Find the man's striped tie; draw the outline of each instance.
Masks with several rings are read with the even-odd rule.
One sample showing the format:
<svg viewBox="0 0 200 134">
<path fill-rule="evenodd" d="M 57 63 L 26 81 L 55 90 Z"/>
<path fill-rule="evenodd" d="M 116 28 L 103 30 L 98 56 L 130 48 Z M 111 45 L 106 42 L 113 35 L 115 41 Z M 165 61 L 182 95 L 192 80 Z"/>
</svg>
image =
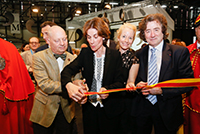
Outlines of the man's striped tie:
<svg viewBox="0 0 200 134">
<path fill-rule="evenodd" d="M 151 49 L 151 54 L 150 61 L 148 67 L 148 85 L 152 85 L 158 83 L 158 75 L 157 70 L 158 72 L 157 67 L 157 61 L 155 51 L 157 50 L 154 48 Z M 157 98 L 156 95 L 148 95 L 147 98 L 153 105 L 157 102 Z"/>
</svg>

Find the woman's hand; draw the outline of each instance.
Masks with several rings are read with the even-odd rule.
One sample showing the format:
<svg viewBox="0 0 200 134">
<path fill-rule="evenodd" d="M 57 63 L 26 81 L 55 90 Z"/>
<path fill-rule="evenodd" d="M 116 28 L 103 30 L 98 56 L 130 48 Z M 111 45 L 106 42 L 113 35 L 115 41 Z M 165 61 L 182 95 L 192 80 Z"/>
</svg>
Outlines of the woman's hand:
<svg viewBox="0 0 200 134">
<path fill-rule="evenodd" d="M 99 95 L 101 99 L 105 99 L 110 95 L 107 93 L 103 94 L 99 94 Z M 102 87 L 99 92 L 102 92 L 108 90 L 106 88 Z"/>
<path fill-rule="evenodd" d="M 132 88 L 128 90 L 131 91 L 135 91 L 136 89 L 134 82 L 130 82 L 126 84 L 126 88 Z"/>
<path fill-rule="evenodd" d="M 87 95 L 86 97 L 84 93 L 88 91 L 84 89 L 86 88 L 83 88 L 74 84 L 70 82 L 67 84 L 66 83 L 66 88 L 68 92 L 69 97 L 74 100 L 74 101 L 79 103 L 82 104 L 86 103 L 87 101 Z"/>
</svg>

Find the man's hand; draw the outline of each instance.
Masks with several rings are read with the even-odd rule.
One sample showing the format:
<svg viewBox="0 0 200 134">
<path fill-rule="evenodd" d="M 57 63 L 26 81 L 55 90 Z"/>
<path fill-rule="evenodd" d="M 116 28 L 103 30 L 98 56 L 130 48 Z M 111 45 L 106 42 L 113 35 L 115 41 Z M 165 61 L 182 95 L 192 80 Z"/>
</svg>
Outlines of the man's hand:
<svg viewBox="0 0 200 134">
<path fill-rule="evenodd" d="M 160 87 L 157 87 L 153 88 L 145 88 L 141 90 L 143 91 L 141 91 L 143 95 L 150 95 L 148 94 L 155 95 L 162 94 L 162 89 Z"/>
<path fill-rule="evenodd" d="M 155 95 L 162 94 L 162 89 L 159 87 L 152 88 L 148 88 L 144 87 L 147 86 L 147 82 L 144 82 L 142 81 L 138 83 L 137 86 L 137 87 L 141 87 L 143 89 L 141 91 L 143 95 L 150 95 L 148 94 Z"/>
<path fill-rule="evenodd" d="M 105 99 L 110 95 L 107 93 L 103 94 L 99 94 L 99 95 L 101 99 Z M 99 92 L 102 92 L 108 90 L 106 88 L 102 87 Z"/>
</svg>

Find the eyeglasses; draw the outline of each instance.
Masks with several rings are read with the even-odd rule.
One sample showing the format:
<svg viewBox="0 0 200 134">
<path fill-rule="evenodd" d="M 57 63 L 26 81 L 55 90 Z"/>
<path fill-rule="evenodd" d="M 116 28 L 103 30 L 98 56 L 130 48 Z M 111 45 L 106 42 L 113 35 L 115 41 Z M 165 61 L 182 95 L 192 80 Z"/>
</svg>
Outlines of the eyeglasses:
<svg viewBox="0 0 200 134">
<path fill-rule="evenodd" d="M 39 42 L 28 42 L 31 44 L 39 44 Z"/>
</svg>

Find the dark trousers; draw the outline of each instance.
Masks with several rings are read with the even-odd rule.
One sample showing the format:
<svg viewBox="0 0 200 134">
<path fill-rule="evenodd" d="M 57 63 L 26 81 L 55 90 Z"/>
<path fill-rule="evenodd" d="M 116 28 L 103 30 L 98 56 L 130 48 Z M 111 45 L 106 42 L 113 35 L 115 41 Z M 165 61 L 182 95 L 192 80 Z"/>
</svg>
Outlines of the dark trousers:
<svg viewBox="0 0 200 134">
<path fill-rule="evenodd" d="M 77 130 L 75 122 L 75 119 L 72 120 L 71 123 L 68 123 L 63 113 L 61 106 L 60 106 L 56 116 L 51 126 L 47 128 L 36 123 L 33 123 L 33 126 L 34 134 L 77 134 Z"/>
<path fill-rule="evenodd" d="M 146 101 L 143 112 L 138 116 L 134 118 L 135 120 L 136 130 L 136 134 L 151 134 L 152 128 L 154 125 L 155 134 L 176 134 L 176 133 L 178 129 L 173 131 L 169 131 L 164 124 L 163 120 L 162 119 L 159 111 L 158 104 L 153 105 L 148 101 L 150 100 L 146 100 Z"/>
<path fill-rule="evenodd" d="M 83 118 L 84 134 L 117 134 L 121 133 L 119 131 L 120 119 L 120 115 L 116 117 L 112 118 L 107 117 L 106 112 L 105 114 L 104 108 L 101 108 L 99 104 L 95 107 L 89 102 L 87 102 L 87 103 L 83 105 Z"/>
</svg>

